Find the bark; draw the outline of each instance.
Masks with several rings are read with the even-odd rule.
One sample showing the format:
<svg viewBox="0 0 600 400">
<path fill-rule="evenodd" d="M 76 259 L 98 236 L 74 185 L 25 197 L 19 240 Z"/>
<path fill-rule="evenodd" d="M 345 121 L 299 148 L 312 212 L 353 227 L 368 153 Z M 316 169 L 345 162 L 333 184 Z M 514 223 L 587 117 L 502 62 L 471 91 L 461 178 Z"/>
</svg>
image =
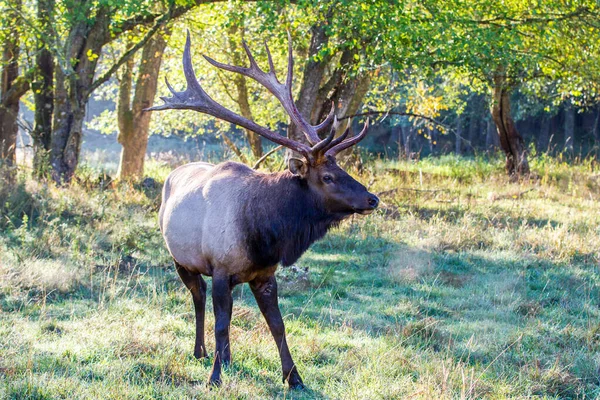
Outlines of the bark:
<svg viewBox="0 0 600 400">
<path fill-rule="evenodd" d="M 569 100 L 565 106 L 564 113 L 564 128 L 565 150 L 567 154 L 572 155 L 574 151 L 574 140 L 575 118 L 575 110 L 571 102 Z"/>
<path fill-rule="evenodd" d="M 249 101 L 248 92 L 247 80 L 245 76 L 240 74 L 234 74 L 233 80 L 236 90 L 235 100 L 239 106 L 240 114 L 247 119 L 253 120 L 252 113 Z M 228 29 L 228 39 L 232 57 L 233 65 L 243 65 L 240 48 L 238 41 L 238 37 L 241 30 L 241 38 L 243 39 L 244 33 L 244 29 L 240 29 L 238 25 L 234 24 Z M 246 136 L 252 153 L 255 158 L 260 158 L 263 154 L 262 144 L 260 135 L 250 130 L 245 129 Z"/>
<path fill-rule="evenodd" d="M 344 115 L 352 115 L 356 114 L 360 107 L 363 102 L 364 98 L 368 91 L 370 87 L 372 75 L 368 73 L 363 73 L 355 78 L 353 85 L 353 94 L 351 100 L 346 109 Z"/>
<path fill-rule="evenodd" d="M 500 147 L 504 151 L 506 158 L 506 170 L 509 176 L 518 177 L 529 173 L 529 167 L 527 157 L 527 150 L 524 142 L 521 136 L 517 130 L 511 115 L 510 94 L 510 89 L 506 83 L 503 76 L 497 75 L 494 80 L 492 104 L 492 117 L 496 126 L 499 138 Z"/>
<path fill-rule="evenodd" d="M 333 72 L 327 81 L 319 88 L 313 109 L 311 113 L 311 121 L 318 122 L 322 121 L 330 111 L 332 99 L 336 107 L 340 98 L 349 98 L 348 93 L 349 89 L 352 93 L 353 89 L 349 87 L 346 81 L 348 80 L 347 73 L 351 65 L 355 62 L 354 57 L 356 50 L 352 49 L 345 49 L 340 57 L 339 66 Z M 338 109 L 335 114 L 339 117 L 349 114 Z"/>
<path fill-rule="evenodd" d="M 10 181 L 14 176 L 14 170 L 12 167 L 16 166 L 16 149 L 18 129 L 17 121 L 19 110 L 19 100 L 23 93 L 15 93 L 16 89 L 15 85 L 19 76 L 19 67 L 18 63 L 19 53 L 19 33 L 15 23 L 9 29 L 10 31 L 3 45 L 2 52 L 2 62 L 3 68 L 1 72 L 0 93 L 1 104 L 0 105 L 0 166 L 7 166 L 7 177 Z M 19 0 L 15 6 L 16 9 L 20 9 L 21 4 Z M 17 15 L 11 16 L 16 20 Z"/>
<path fill-rule="evenodd" d="M 33 172 L 34 176 L 39 178 L 44 175 L 51 144 L 52 120 L 54 105 L 53 85 L 54 71 L 54 58 L 42 39 L 39 39 L 35 61 L 35 70 L 32 84 L 34 99 L 34 127 L 31 134 L 33 145 Z M 50 17 L 54 7 L 54 0 L 40 0 L 38 3 L 38 19 L 42 26 L 42 30 L 48 32 L 50 28 Z"/>
<path fill-rule="evenodd" d="M 131 99 L 133 72 L 133 58 L 126 63 L 119 91 L 118 117 L 119 127 L 118 141 L 123 147 L 118 172 L 119 180 L 138 179 L 143 176 L 144 168 L 144 161 L 148 142 L 151 113 L 142 111 L 152 105 L 157 89 L 157 82 L 163 54 L 167 44 L 167 40 L 164 33 L 158 33 L 146 43 L 143 48 L 135 86 L 135 91 L 132 104 Z"/>
</svg>

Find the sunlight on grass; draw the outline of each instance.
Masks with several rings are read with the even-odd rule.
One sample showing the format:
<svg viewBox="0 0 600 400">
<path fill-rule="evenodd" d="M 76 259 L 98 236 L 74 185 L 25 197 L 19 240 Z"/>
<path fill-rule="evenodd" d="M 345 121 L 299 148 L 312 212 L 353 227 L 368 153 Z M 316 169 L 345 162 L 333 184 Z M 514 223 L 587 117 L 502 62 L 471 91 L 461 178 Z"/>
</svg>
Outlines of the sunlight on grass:
<svg viewBox="0 0 600 400">
<path fill-rule="evenodd" d="M 378 399 L 391 398 L 597 398 L 600 394 L 598 375 L 600 364 L 600 189 L 591 165 L 568 166 L 549 157 L 531 163 L 538 177 L 515 183 L 504 177 L 500 160 L 445 158 L 416 162 L 375 163 L 366 167 L 361 176 L 382 199 L 381 209 L 371 216 L 351 218 L 314 245 L 293 267 L 279 269 L 280 301 L 292 353 L 308 388 L 305 392 L 289 392 L 281 382 L 279 357 L 276 348 L 248 287 L 235 288 L 231 341 L 234 364 L 225 371 L 223 388 L 210 390 L 206 385 L 212 361 L 193 359 L 194 317 L 191 298 L 175 272 L 155 222 L 161 188 L 131 184 L 104 187 L 93 170 L 66 190 L 22 180 L 11 191 L 1 186 L 0 263 L 0 398 L 261 398 L 321 399 L 326 398 Z M 160 183 L 172 168 L 167 161 L 152 161 L 147 171 Z M 214 348 L 212 313 L 207 312 L 206 335 L 209 352 Z"/>
</svg>

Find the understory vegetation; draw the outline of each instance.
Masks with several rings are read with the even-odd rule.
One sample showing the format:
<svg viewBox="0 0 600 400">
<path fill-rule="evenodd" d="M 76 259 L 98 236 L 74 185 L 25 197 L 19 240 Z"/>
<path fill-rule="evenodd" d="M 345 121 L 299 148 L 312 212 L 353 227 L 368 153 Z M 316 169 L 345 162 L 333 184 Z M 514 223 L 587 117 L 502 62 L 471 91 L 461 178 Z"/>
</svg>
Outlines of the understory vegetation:
<svg viewBox="0 0 600 400">
<path fill-rule="evenodd" d="M 541 155 L 531 160 L 532 177 L 515 182 L 505 176 L 502 158 L 444 156 L 413 162 L 370 159 L 361 170 L 350 171 L 382 198 L 382 207 L 372 215 L 352 217 L 311 248 L 293 267 L 279 269 L 280 301 L 291 351 L 308 390 L 290 393 L 281 381 L 280 363 L 275 345 L 247 285 L 236 286 L 231 333 L 233 364 L 226 371 L 221 389 L 206 386 L 213 359 L 196 361 L 192 354 L 195 328 L 191 296 L 177 276 L 157 226 L 161 184 L 173 165 L 152 160 L 147 167 L 152 179 L 139 184 L 112 184 L 94 169 L 81 168 L 73 184 L 64 189 L 20 177 L 15 185 L 0 184 L 0 398 L 81 398 L 90 399 L 191 398 L 397 399 L 464 398 L 599 398 L 600 392 L 600 175 L 597 164 L 590 161 L 570 166 L 562 160 Z M 212 303 L 208 295 L 206 328 L 208 351 L 214 351 Z"/>
</svg>

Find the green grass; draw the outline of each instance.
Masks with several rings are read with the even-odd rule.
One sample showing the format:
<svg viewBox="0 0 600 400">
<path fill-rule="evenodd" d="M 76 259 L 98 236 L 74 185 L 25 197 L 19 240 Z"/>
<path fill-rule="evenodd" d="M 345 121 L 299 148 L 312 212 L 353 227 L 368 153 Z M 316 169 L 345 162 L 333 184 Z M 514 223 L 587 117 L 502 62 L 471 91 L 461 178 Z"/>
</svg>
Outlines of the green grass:
<svg viewBox="0 0 600 400">
<path fill-rule="evenodd" d="M 74 186 L 62 190 L 23 179 L 14 187 L 0 186 L 0 398 L 220 398 L 377 399 L 408 398 L 600 398 L 600 177 L 593 162 L 573 166 L 544 156 L 532 161 L 533 179 L 512 183 L 502 174 L 502 160 L 446 158 L 421 160 L 417 163 L 373 161 L 362 171 L 360 179 L 382 196 L 382 208 L 369 217 L 354 217 L 317 244 L 293 267 L 278 270 L 281 303 L 292 353 L 309 390 L 290 393 L 281 382 L 279 355 L 247 286 L 235 288 L 232 332 L 233 365 L 225 372 L 223 387 L 210 390 L 206 385 L 212 361 L 196 361 L 192 356 L 194 329 L 191 297 L 178 278 L 155 223 L 161 189 L 124 185 L 102 189 L 88 170 Z M 160 181 L 171 167 L 154 161 L 147 170 Z M 207 307 L 207 347 L 214 350 L 210 295 Z"/>
</svg>

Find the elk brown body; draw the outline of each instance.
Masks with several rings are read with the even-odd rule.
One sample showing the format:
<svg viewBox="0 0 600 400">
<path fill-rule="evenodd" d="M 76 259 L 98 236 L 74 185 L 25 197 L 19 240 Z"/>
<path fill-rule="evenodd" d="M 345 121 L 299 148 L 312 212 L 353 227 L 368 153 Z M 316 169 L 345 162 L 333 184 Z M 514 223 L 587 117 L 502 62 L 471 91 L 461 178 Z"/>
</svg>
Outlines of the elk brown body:
<svg viewBox="0 0 600 400">
<path fill-rule="evenodd" d="M 235 114 L 216 103 L 201 89 L 191 66 L 189 34 L 184 55 L 184 70 L 188 84 L 186 92 L 173 92 L 173 98 L 163 99 L 165 104 L 151 109 L 191 109 L 203 112 L 253 130 L 271 140 L 301 153 L 305 159 L 292 158 L 286 171 L 278 173 L 258 172 L 240 163 L 226 162 L 216 165 L 199 162 L 181 166 L 171 173 L 164 184 L 162 202 L 159 214 L 159 224 L 167 246 L 181 278 L 192 294 L 196 316 L 196 339 L 194 355 L 198 358 L 207 356 L 204 338 L 204 318 L 207 287 L 202 275 L 212 277 L 212 293 L 215 322 L 216 349 L 210 383 L 219 385 L 221 381 L 221 366 L 231 361 L 229 332 L 232 310 L 232 289 L 236 284 L 248 283 L 266 320 L 280 353 L 284 378 L 293 389 L 303 387 L 303 382 L 294 364 L 286 341 L 284 325 L 278 305 L 275 272 L 278 264 L 291 265 L 304 253 L 313 242 L 323 237 L 328 229 L 354 213 L 368 214 L 377 207 L 379 199 L 337 165 L 335 158 L 337 152 L 354 144 L 365 135 L 367 124 L 359 135 L 346 140 L 348 129 L 338 138 L 333 137 L 338 124 L 332 112 L 322 124 L 313 127 L 301 118 L 291 98 L 291 71 L 293 62 L 290 41 L 287 83 L 283 85 L 277 81 L 268 49 L 270 71 L 266 73 L 259 69 L 246 46 L 251 68 L 228 66 L 207 58 L 212 63 L 222 68 L 250 76 L 268 88 L 281 102 L 293 121 L 302 127 L 311 146 L 285 138 Z M 328 138 L 320 139 L 318 134 L 326 129 L 330 130 Z"/>
</svg>

